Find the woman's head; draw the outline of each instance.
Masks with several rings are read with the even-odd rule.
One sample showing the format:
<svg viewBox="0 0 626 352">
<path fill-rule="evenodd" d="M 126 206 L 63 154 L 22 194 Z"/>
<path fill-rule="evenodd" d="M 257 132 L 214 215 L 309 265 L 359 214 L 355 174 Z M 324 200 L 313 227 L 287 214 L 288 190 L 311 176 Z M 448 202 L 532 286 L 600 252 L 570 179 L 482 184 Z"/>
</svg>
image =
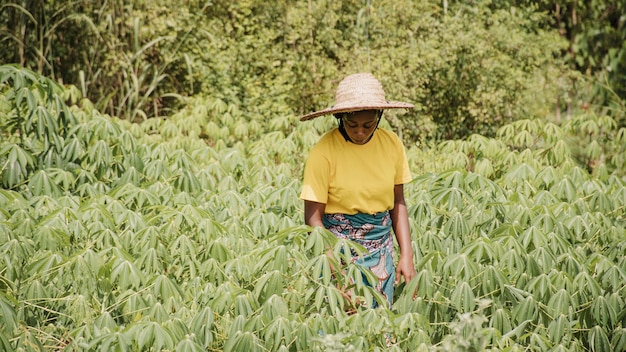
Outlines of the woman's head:
<svg viewBox="0 0 626 352">
<path fill-rule="evenodd" d="M 352 112 L 372 110 L 379 110 L 399 108 L 414 108 L 413 104 L 386 100 L 384 91 L 380 82 L 371 73 L 357 73 L 346 77 L 338 85 L 335 95 L 335 104 L 329 108 L 304 115 L 299 119 L 302 121 L 308 120 L 322 115 L 337 114 Z"/>
<path fill-rule="evenodd" d="M 340 113 L 335 114 L 335 117 L 339 120 L 340 128 L 345 137 L 353 143 L 361 145 L 367 143 L 371 138 L 378 125 L 379 122 L 382 115 L 382 110 L 362 110 L 359 111 Z"/>
</svg>

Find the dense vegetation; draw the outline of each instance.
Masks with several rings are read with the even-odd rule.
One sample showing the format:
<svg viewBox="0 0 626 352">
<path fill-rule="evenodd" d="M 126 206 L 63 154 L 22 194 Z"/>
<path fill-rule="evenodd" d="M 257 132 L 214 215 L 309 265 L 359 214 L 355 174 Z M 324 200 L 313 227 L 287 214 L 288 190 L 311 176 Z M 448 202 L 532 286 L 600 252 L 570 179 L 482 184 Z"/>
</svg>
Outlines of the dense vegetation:
<svg viewBox="0 0 626 352">
<path fill-rule="evenodd" d="M 0 59 L 18 65 L 0 65 L 0 351 L 219 351 L 373 350 L 412 351 L 617 351 L 626 349 L 626 129 L 622 82 L 595 61 L 609 60 L 616 69 L 623 68 L 623 48 L 610 44 L 624 32 L 621 3 L 592 1 L 480 2 L 469 6 L 454 2 L 356 1 L 261 2 L 243 1 L 180 2 L 83 2 L 9 3 L 0 9 L 3 38 Z M 363 309 L 339 293 L 329 269 L 340 265 L 342 243 L 327 232 L 302 226 L 302 204 L 297 198 L 306 151 L 334 124 L 330 117 L 299 124 L 297 114 L 330 105 L 334 87 L 341 75 L 368 68 L 381 78 L 390 97 L 416 102 L 417 111 L 390 115 L 381 127 L 395 130 L 404 138 L 414 179 L 406 188 L 418 277 L 410 284 L 398 287 L 393 309 Z M 345 264 L 346 277 L 335 278 L 364 298 L 377 294 L 362 284 L 360 268 Z M 608 40 L 596 42 L 594 51 L 571 47 L 594 31 L 580 24 L 606 25 Z M 605 89 L 598 89 L 596 75 L 606 78 Z M 572 9 L 585 9 L 588 17 L 572 22 L 581 13 Z M 565 34 L 553 31 L 554 19 Z M 36 24 L 38 31 L 18 30 Z M 326 256 L 328 246 L 336 256 Z"/>
<path fill-rule="evenodd" d="M 411 1 L 407 0 L 291 1 L 228 0 L 124 1 L 21 1 L 9 1 L 0 7 L 0 63 L 16 63 L 58 81 L 75 85 L 101 112 L 130 121 L 141 121 L 154 116 L 168 116 L 185 104 L 183 96 L 210 96 L 238 106 L 247 119 L 301 114 L 332 104 L 332 93 L 340 77 L 359 71 L 371 71 L 382 80 L 390 96 L 416 103 L 418 108 L 404 119 L 392 120 L 395 128 L 403 131 L 406 140 L 456 138 L 478 133 L 491 137 L 500 126 L 519 119 L 571 116 L 581 109 L 605 109 L 622 127 L 626 125 L 624 114 L 626 55 L 626 4 L 618 0 L 551 0 Z"/>
</svg>

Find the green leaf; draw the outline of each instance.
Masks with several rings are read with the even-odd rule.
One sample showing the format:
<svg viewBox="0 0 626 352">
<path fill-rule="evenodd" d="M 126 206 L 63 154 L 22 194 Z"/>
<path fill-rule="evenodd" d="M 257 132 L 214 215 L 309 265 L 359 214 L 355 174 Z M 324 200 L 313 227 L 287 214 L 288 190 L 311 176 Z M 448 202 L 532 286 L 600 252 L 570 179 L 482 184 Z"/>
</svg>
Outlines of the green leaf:
<svg viewBox="0 0 626 352">
<path fill-rule="evenodd" d="M 551 316 L 556 316 L 565 315 L 569 314 L 569 310 L 572 305 L 571 298 L 568 292 L 564 289 L 559 289 L 550 299 L 548 303 L 548 307 L 551 311 Z"/>
<path fill-rule="evenodd" d="M 195 343 L 191 337 L 186 337 L 178 342 L 175 349 L 178 352 L 201 352 L 206 350 L 202 347 L 196 343 Z"/>
<path fill-rule="evenodd" d="M 519 324 L 523 324 L 526 322 L 535 321 L 538 316 L 538 305 L 533 296 L 528 296 L 526 298 L 513 308 L 512 314 L 515 321 Z M 516 330 L 517 328 L 513 329 Z"/>
<path fill-rule="evenodd" d="M 9 336 L 13 336 L 13 331 L 17 328 L 18 324 L 18 317 L 15 309 L 18 305 L 17 300 L 12 296 L 7 293 L 0 292 L 0 311 L 2 318 L 2 323 L 0 323 L 0 334 L 1 332 L 3 337 L 5 333 Z M 5 345 L 3 342 L 0 346 Z M 8 346 L 10 344 L 5 344 Z"/>
<path fill-rule="evenodd" d="M 205 307 L 196 313 L 192 319 L 190 325 L 190 329 L 195 335 L 195 339 L 199 344 L 205 348 L 209 347 L 213 343 L 214 339 L 213 331 L 212 331 L 214 323 L 214 314 L 210 307 Z"/>
<path fill-rule="evenodd" d="M 284 282 L 283 274 L 279 270 L 275 270 L 267 273 L 260 277 L 256 283 L 254 291 L 258 301 L 263 302 L 273 295 L 279 295 L 283 292 L 285 283 Z"/>
<path fill-rule="evenodd" d="M 464 313 L 471 312 L 475 309 L 477 305 L 476 298 L 470 286 L 467 282 L 464 281 L 459 283 L 455 290 L 452 292 L 451 299 L 452 303 L 459 312 Z"/>
<path fill-rule="evenodd" d="M 62 194 L 62 189 L 58 186 L 49 173 L 49 171 L 43 170 L 39 170 L 32 176 L 29 182 L 29 188 L 33 194 L 33 195 L 38 196 L 42 195 L 59 196 Z"/>
<path fill-rule="evenodd" d="M 489 326 L 494 328 L 498 330 L 502 335 L 506 334 L 512 330 L 512 325 L 510 317 L 510 313 L 506 310 L 502 308 L 498 308 L 494 313 L 489 322 Z"/>
<path fill-rule="evenodd" d="M 589 330 L 588 335 L 590 350 L 594 352 L 611 351 L 611 346 L 607 335 L 605 330 L 600 326 L 596 325 Z"/>
<path fill-rule="evenodd" d="M 263 350 L 261 342 L 256 335 L 252 332 L 239 331 L 233 335 L 229 336 L 224 347 L 224 352 L 237 351 L 247 351 L 254 352 Z"/>
<path fill-rule="evenodd" d="M 139 289 L 144 281 L 144 277 L 142 273 L 131 261 L 119 258 L 116 258 L 113 265 L 110 278 L 113 282 L 117 282 L 119 286 L 123 291 L 129 288 Z"/>
<path fill-rule="evenodd" d="M 1 349 L 6 352 L 13 352 L 14 350 L 10 342 L 8 337 L 2 332 L 0 330 L 0 349 Z"/>
<path fill-rule="evenodd" d="M 591 308 L 592 314 L 594 318 L 596 325 L 608 327 L 613 327 L 617 320 L 617 314 L 616 307 L 606 300 L 605 296 L 597 296 L 593 301 Z"/>
<path fill-rule="evenodd" d="M 554 344 L 558 344 L 562 342 L 566 337 L 571 336 L 572 331 L 572 327 L 576 324 L 569 321 L 566 315 L 557 315 L 557 318 L 550 322 L 547 329 L 548 335 L 551 339 Z"/>
</svg>

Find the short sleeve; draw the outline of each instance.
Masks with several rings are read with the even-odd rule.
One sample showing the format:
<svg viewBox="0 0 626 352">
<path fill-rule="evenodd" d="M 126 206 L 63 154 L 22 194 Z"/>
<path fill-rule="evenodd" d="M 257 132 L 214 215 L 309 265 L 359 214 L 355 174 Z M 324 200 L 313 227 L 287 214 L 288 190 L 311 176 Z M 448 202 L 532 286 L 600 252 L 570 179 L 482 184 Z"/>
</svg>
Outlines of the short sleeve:
<svg viewBox="0 0 626 352">
<path fill-rule="evenodd" d="M 300 199 L 326 204 L 328 200 L 328 193 L 330 178 L 330 164 L 328 158 L 325 157 L 319 148 L 313 148 L 310 153 L 305 164 L 302 190 L 300 195 Z"/>
<path fill-rule="evenodd" d="M 396 174 L 394 182 L 395 185 L 409 183 L 412 179 L 408 162 L 405 149 L 400 139 L 396 136 L 397 147 L 396 145 L 397 151 L 397 155 L 399 155 L 396 166 Z"/>
</svg>

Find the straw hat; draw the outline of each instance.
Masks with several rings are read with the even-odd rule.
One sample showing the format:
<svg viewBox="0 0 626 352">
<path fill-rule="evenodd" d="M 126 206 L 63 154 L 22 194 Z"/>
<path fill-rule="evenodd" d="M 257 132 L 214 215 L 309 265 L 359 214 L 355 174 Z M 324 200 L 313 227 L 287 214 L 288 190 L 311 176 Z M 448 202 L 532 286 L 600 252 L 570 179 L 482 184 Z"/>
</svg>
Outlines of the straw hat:
<svg viewBox="0 0 626 352">
<path fill-rule="evenodd" d="M 366 110 L 377 110 L 399 108 L 413 108 L 414 104 L 386 100 L 384 91 L 380 82 L 371 73 L 357 73 L 346 77 L 338 85 L 335 95 L 335 104 L 327 109 L 321 110 L 304 115 L 299 120 L 304 121 L 323 115 Z"/>
</svg>

